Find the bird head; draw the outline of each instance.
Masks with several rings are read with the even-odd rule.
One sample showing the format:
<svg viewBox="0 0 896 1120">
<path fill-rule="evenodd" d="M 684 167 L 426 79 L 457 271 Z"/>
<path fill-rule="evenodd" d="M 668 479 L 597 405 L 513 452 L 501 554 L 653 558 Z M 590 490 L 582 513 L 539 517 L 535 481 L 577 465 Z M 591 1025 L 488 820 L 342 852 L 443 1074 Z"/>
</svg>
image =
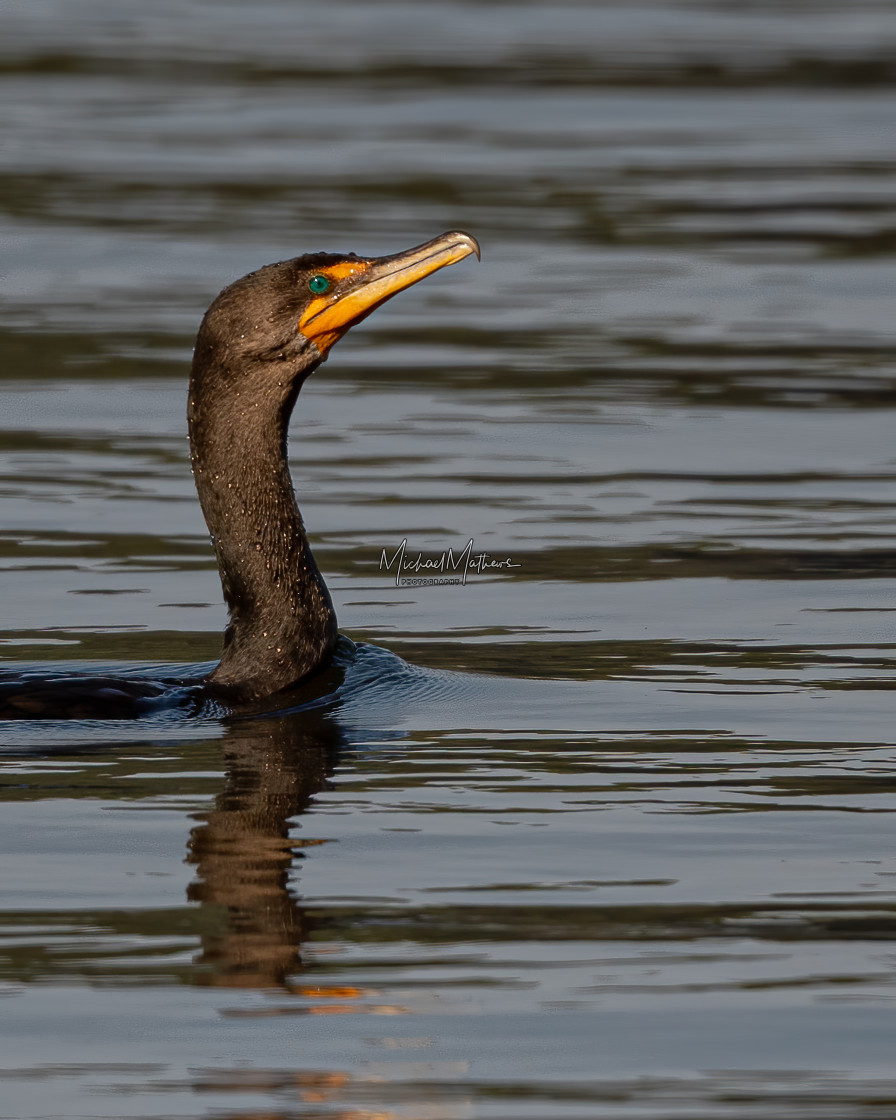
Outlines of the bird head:
<svg viewBox="0 0 896 1120">
<path fill-rule="evenodd" d="M 352 327 L 393 296 L 440 269 L 479 252 L 479 244 L 469 234 L 454 231 L 418 246 L 389 256 L 369 258 L 348 254 L 316 253 L 267 266 L 240 279 L 223 290 L 209 308 L 198 334 L 194 366 L 216 369 L 218 377 L 246 377 L 284 363 L 296 373 L 309 372 L 326 357 L 334 344 Z"/>
</svg>

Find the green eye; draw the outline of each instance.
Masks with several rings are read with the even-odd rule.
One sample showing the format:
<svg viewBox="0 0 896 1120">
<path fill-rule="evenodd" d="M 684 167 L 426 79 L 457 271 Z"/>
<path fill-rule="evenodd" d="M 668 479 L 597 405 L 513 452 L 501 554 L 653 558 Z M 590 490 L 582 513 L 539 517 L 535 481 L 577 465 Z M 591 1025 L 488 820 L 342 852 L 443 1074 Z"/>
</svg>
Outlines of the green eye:
<svg viewBox="0 0 896 1120">
<path fill-rule="evenodd" d="M 319 274 L 310 278 L 308 282 L 308 287 L 311 292 L 316 295 L 320 295 L 326 293 L 331 286 L 331 281 L 325 275 Z"/>
</svg>

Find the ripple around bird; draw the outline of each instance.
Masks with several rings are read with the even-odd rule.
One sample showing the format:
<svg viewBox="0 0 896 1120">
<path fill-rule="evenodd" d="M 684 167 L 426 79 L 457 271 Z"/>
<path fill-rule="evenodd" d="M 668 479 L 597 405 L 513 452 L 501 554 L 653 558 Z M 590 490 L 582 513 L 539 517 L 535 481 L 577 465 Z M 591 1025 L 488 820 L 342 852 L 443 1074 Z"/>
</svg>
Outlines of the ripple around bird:
<svg viewBox="0 0 896 1120">
<path fill-rule="evenodd" d="M 322 248 L 384 254 L 456 225 L 481 239 L 483 263 L 392 303 L 346 338 L 301 394 L 290 451 L 305 518 L 348 639 L 337 673 L 274 714 L 154 712 L 145 719 L 0 727 L 2 1112 L 33 1118 L 375 1115 L 495 1118 L 864 1117 L 893 1101 L 893 864 L 894 224 L 892 5 L 563 2 L 311 5 L 283 3 L 142 5 L 38 0 L 5 9 L 0 46 L 0 223 L 5 249 L 0 318 L 0 643 L 4 669 L 172 676 L 213 663 L 225 617 L 184 443 L 185 377 L 198 318 L 221 285 L 263 263 Z M 469 541 L 521 566 L 455 587 L 397 586 L 378 561 L 403 540 L 434 554 Z"/>
</svg>

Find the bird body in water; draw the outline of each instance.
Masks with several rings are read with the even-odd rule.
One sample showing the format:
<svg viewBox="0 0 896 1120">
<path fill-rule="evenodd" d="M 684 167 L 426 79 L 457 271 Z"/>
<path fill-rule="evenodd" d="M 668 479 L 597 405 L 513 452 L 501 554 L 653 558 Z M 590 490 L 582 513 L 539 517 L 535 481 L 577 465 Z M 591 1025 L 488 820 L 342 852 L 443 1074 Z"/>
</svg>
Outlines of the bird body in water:
<svg viewBox="0 0 896 1120">
<path fill-rule="evenodd" d="M 332 661 L 339 635 L 332 600 L 312 554 L 291 481 L 286 452 L 288 423 L 302 384 L 346 332 L 392 296 L 434 272 L 480 251 L 476 240 L 463 232 L 450 232 L 405 252 L 377 259 L 326 253 L 311 254 L 261 268 L 225 288 L 211 304 L 199 328 L 191 371 L 188 414 L 192 466 L 199 499 L 211 535 L 229 615 L 220 662 L 205 679 L 190 682 L 187 692 L 194 707 L 207 699 L 233 710 L 276 695 L 317 673 Z M 184 701 L 184 680 L 74 676 L 20 676 L 0 680 L 0 719 L 129 719 L 158 708 L 174 692 Z"/>
</svg>

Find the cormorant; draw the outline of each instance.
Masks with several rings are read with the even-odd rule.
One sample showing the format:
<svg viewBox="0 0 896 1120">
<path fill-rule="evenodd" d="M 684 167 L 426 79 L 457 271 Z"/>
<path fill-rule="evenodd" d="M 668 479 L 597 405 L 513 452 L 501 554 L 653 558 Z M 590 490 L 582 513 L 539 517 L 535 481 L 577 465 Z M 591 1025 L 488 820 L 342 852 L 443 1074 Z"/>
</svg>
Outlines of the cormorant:
<svg viewBox="0 0 896 1120">
<path fill-rule="evenodd" d="M 299 683 L 330 663 L 337 643 L 337 621 L 327 586 L 313 558 L 292 485 L 286 454 L 288 423 L 302 384 L 346 332 L 392 296 L 439 269 L 480 252 L 476 240 L 464 232 L 450 232 L 409 250 L 379 259 L 328 253 L 311 254 L 263 267 L 225 288 L 211 304 L 200 325 L 192 362 L 188 414 L 192 466 L 199 499 L 213 542 L 229 617 L 220 662 L 205 679 L 190 684 L 193 705 L 208 697 L 232 709 L 273 695 Z M 0 719 L 131 719 L 161 706 L 183 681 L 80 676 L 20 676 L 0 681 Z"/>
</svg>

